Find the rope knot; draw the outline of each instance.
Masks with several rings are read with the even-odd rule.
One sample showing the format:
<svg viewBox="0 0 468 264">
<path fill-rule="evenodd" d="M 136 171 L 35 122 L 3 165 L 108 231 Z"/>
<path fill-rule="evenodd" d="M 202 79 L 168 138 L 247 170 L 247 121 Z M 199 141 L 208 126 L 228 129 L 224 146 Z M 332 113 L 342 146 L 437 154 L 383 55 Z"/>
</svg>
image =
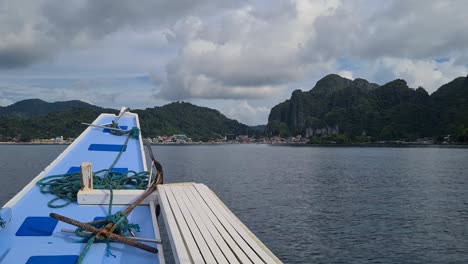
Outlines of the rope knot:
<svg viewBox="0 0 468 264">
<path fill-rule="evenodd" d="M 124 212 L 120 211 L 119 211 L 114 214 L 107 217 L 109 222 L 113 222 L 114 224 L 118 222 L 123 222 L 121 223 L 128 222 L 127 218 Z"/>
<path fill-rule="evenodd" d="M 124 131 L 117 130 L 110 130 L 109 132 L 114 135 L 119 136 L 126 135 L 128 134 L 130 138 L 138 139 L 140 134 L 140 129 L 137 127 L 133 127 L 132 129 Z M 119 128 L 119 124 L 113 121 L 112 120 L 112 124 L 109 125 L 109 127 L 114 128 Z"/>
<path fill-rule="evenodd" d="M 135 127 L 134 127 L 130 130 L 130 134 L 132 138 L 137 139 L 139 138 L 140 131 L 139 128 Z"/>
<path fill-rule="evenodd" d="M 6 221 L 2 219 L 1 215 L 0 218 L 0 228 L 5 228 L 6 224 Z"/>
<path fill-rule="evenodd" d="M 108 221 L 114 223 L 114 233 L 121 234 L 129 233 L 133 230 L 136 230 L 138 233 L 140 230 L 140 228 L 138 224 L 129 223 L 127 216 L 123 211 L 119 211 L 114 214 L 108 215 L 107 217 Z"/>
</svg>

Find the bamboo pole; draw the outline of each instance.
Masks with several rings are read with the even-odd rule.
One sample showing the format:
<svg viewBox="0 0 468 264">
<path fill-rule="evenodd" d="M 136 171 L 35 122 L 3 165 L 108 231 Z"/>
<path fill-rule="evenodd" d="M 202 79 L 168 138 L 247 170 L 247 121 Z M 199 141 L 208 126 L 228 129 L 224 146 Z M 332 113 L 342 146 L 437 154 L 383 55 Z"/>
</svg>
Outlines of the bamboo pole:
<svg viewBox="0 0 468 264">
<path fill-rule="evenodd" d="M 113 233 L 102 230 L 70 218 L 54 213 L 50 213 L 50 217 L 51 217 L 58 220 L 84 229 L 95 234 L 100 234 L 108 238 L 136 247 L 149 252 L 157 254 L 158 253 L 158 249 L 149 246 L 145 244 L 140 243 L 131 239 L 117 235 Z"/>
</svg>

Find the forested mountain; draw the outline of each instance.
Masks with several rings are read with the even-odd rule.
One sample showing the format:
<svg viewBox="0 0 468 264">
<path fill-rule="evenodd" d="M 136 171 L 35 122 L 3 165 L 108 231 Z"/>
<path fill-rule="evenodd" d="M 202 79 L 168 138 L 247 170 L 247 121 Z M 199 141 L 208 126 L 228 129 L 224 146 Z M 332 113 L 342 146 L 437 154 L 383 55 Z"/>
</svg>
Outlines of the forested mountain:
<svg viewBox="0 0 468 264">
<path fill-rule="evenodd" d="M 62 136 L 65 138 L 76 138 L 87 126 L 80 124 L 83 122 L 91 122 L 102 112 L 109 112 L 104 110 L 101 108 L 96 109 L 84 108 L 74 108 L 67 111 L 52 111 L 43 116 L 27 116 L 23 114 L 13 116 L 3 117 L 0 118 L 0 141 L 11 140 L 27 142 L 32 139 L 39 138 L 41 139 L 54 138 L 58 136 Z M 112 112 L 117 113 L 117 110 L 112 110 Z"/>
<path fill-rule="evenodd" d="M 38 116 L 45 116 L 51 112 L 66 111 L 71 110 L 74 108 L 83 108 L 90 109 L 96 111 L 102 111 L 101 107 L 96 106 L 77 100 L 49 103 L 39 99 L 29 99 L 20 101 L 6 107 L 0 107 L 0 117 L 11 117 L 26 118 Z"/>
<path fill-rule="evenodd" d="M 142 132 L 145 137 L 154 137 L 160 135 L 185 134 L 195 140 L 204 140 L 222 138 L 227 134 L 242 135 L 240 134 L 261 135 L 264 129 L 268 136 L 276 135 L 287 136 L 300 135 L 319 138 L 324 136 L 343 135 L 347 137 L 363 137 L 378 140 L 394 140 L 398 139 L 411 140 L 423 137 L 442 137 L 449 134 L 455 140 L 468 142 L 468 77 L 460 77 L 444 85 L 430 96 L 423 88 L 410 88 L 404 80 L 396 80 L 380 86 L 362 79 L 351 80 L 332 74 L 318 81 L 314 88 L 309 91 L 296 90 L 288 100 L 273 107 L 270 113 L 267 126 L 249 127 L 222 115 L 219 111 L 182 102 L 175 102 L 160 107 L 148 108 L 144 110 L 132 110 L 140 115 Z M 0 107 L 0 140 L 15 140 L 26 141 L 35 138 L 50 138 L 62 135 L 66 138 L 78 136 L 86 128 L 80 122 L 91 122 L 102 112 L 118 113 L 117 110 L 98 107 L 81 101 L 72 101 L 48 103 L 38 99 L 31 99 L 18 102 L 6 107 Z"/>
<path fill-rule="evenodd" d="M 119 113 L 113 109 L 105 109 L 79 101 L 49 103 L 36 99 L 32 99 L 19 102 L 7 107 L 0 108 L 0 140 L 10 140 L 14 138 L 20 141 L 28 141 L 34 138 L 50 138 L 61 136 L 75 138 L 86 128 L 81 122 L 92 122 L 101 112 Z M 227 134 L 245 134 L 248 130 L 248 126 L 227 118 L 218 111 L 209 108 L 196 106 L 189 103 L 175 102 L 164 106 L 131 111 L 139 114 L 143 137 L 154 137 L 160 135 L 185 134 L 195 140 L 203 140 L 220 138 Z"/>
<path fill-rule="evenodd" d="M 395 80 L 384 85 L 380 86 L 362 79 L 351 80 L 332 74 L 318 81 L 315 87 L 309 91 L 304 92 L 299 90 L 294 91 L 290 99 L 277 105 L 271 110 L 268 121 L 267 130 L 268 135 L 301 135 L 309 137 L 314 136 L 327 136 L 340 134 L 352 137 L 367 136 L 382 140 L 397 139 L 414 139 L 422 137 L 434 137 L 450 134 L 463 139 L 463 135 L 468 134 L 468 78 L 460 77 L 441 87 L 430 96 L 422 87 L 416 89 L 410 88 L 404 80 Z"/>
<path fill-rule="evenodd" d="M 463 133 L 460 129 L 466 130 L 465 133 L 468 137 L 468 76 L 466 77 L 460 77 L 442 86 L 435 92 L 431 96 L 431 104 L 434 113 L 434 117 L 437 121 L 437 126 L 435 131 L 438 134 L 442 134 Z"/>
<path fill-rule="evenodd" d="M 159 135 L 185 134 L 190 137 L 196 140 L 204 140 L 222 138 L 227 134 L 233 134 L 238 135 L 247 133 L 248 129 L 247 125 L 242 124 L 235 120 L 229 119 L 216 110 L 205 107 L 201 107 L 185 102 L 174 102 L 160 107 L 148 108 L 144 110 L 137 110 L 131 111 L 138 114 L 140 119 L 140 124 L 144 135 L 153 137 Z"/>
</svg>

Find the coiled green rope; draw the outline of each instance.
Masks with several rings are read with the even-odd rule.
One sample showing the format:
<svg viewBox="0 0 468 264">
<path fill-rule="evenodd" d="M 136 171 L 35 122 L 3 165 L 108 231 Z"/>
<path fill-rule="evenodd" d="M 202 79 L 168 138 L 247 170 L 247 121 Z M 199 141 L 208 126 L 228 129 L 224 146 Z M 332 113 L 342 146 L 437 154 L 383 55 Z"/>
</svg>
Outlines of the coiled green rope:
<svg viewBox="0 0 468 264">
<path fill-rule="evenodd" d="M 111 199 L 109 209 L 109 213 L 111 212 L 112 198 L 112 189 L 144 189 L 148 186 L 149 172 L 142 172 L 128 171 L 124 173 L 113 171 L 114 167 L 120 158 L 130 138 L 139 138 L 139 129 L 135 127 L 120 135 L 128 135 L 125 142 L 116 158 L 109 168 L 95 172 L 93 172 L 93 189 L 111 189 Z M 40 187 L 41 193 L 48 193 L 57 196 L 47 203 L 50 208 L 62 208 L 77 200 L 77 192 L 81 189 L 82 181 L 80 172 L 75 173 L 61 174 L 48 176 L 41 179 L 37 183 Z M 65 202 L 61 204 L 54 204 L 60 200 L 64 200 Z"/>
<path fill-rule="evenodd" d="M 115 135 L 120 136 L 128 134 L 130 134 L 131 137 L 137 139 L 139 136 L 139 130 L 137 127 L 133 127 L 132 129 L 126 131 L 110 130 L 108 131 L 112 134 Z M 112 128 L 119 128 L 118 123 L 115 123 L 114 120 L 110 126 Z"/>
<path fill-rule="evenodd" d="M 11 208 L 7 207 L 3 207 L 5 208 L 0 208 L 0 229 L 2 229 L 6 227 L 7 225 L 11 220 Z"/>
<path fill-rule="evenodd" d="M 38 181 L 37 185 L 39 185 L 41 193 L 54 195 L 57 196 L 48 202 L 48 206 L 52 208 L 62 208 L 77 200 L 77 194 L 82 186 L 82 181 L 80 172 L 76 172 L 76 173 L 62 174 L 47 176 Z M 144 189 L 148 186 L 149 172 L 136 172 L 131 170 L 126 172 L 122 172 L 112 171 L 112 169 L 104 169 L 93 173 L 93 189 Z M 63 203 L 57 204 L 58 200 L 63 200 Z"/>
<path fill-rule="evenodd" d="M 0 228 L 5 228 L 6 224 L 6 221 L 2 219 L 1 215 L 0 218 Z"/>
<path fill-rule="evenodd" d="M 149 184 L 150 173 L 146 171 L 138 173 L 134 171 L 121 172 L 113 171 L 114 166 L 116 165 L 129 141 L 131 138 L 138 139 L 140 134 L 140 130 L 134 126 L 131 130 L 125 131 L 120 131 L 110 130 L 111 134 L 119 136 L 128 135 L 125 142 L 116 158 L 109 168 L 95 172 L 93 172 L 93 189 L 110 189 L 110 197 L 107 220 L 93 225 L 98 228 L 102 227 L 108 223 L 112 222 L 113 226 L 110 231 L 119 234 L 130 232 L 134 229 L 139 232 L 139 226 L 128 222 L 127 216 L 124 212 L 120 211 L 112 215 L 113 189 L 146 189 Z M 82 185 L 81 172 L 62 174 L 48 176 L 38 181 L 41 193 L 49 193 L 57 196 L 48 202 L 48 206 L 52 208 L 59 208 L 64 207 L 77 200 L 77 194 Z M 109 246 L 110 239 L 101 237 L 96 234 L 86 234 L 83 229 L 78 228 L 74 231 L 77 235 L 85 238 L 87 242 L 77 262 L 81 264 L 83 260 L 93 243 L 103 241 L 107 243 L 106 256 L 111 255 L 115 257 L 110 251 Z M 111 127 L 118 127 L 117 123 L 113 122 Z M 55 203 L 60 200 L 64 200 L 62 204 Z"/>
</svg>

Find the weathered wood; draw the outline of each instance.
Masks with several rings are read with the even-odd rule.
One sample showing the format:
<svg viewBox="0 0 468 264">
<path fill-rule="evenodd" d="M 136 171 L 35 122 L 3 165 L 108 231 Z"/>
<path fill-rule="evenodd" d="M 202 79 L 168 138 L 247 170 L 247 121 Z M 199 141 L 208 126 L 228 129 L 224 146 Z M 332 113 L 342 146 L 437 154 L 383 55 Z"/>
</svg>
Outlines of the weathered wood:
<svg viewBox="0 0 468 264">
<path fill-rule="evenodd" d="M 123 213 L 127 216 L 133 211 L 136 206 L 137 206 L 146 198 L 157 189 L 157 185 L 154 181 L 149 188 L 143 193 L 138 198 L 123 211 Z M 103 236 L 107 236 L 107 234 L 112 234 L 112 231 L 116 228 L 115 223 L 111 222 L 108 222 L 104 228 L 98 229 L 98 231 L 96 234 L 96 238 L 99 239 Z"/>
<path fill-rule="evenodd" d="M 77 195 L 77 203 L 81 205 L 104 205 L 109 204 L 110 200 L 110 190 L 98 189 L 94 189 L 89 192 L 84 192 L 80 190 Z M 112 205 L 127 205 L 132 203 L 146 190 L 128 189 L 114 189 L 113 192 L 113 196 Z M 139 205 L 149 205 L 150 201 L 158 200 L 156 193 L 152 193 L 152 194 L 142 201 Z"/>
<path fill-rule="evenodd" d="M 216 263 L 215 259 L 210 249 L 207 244 L 206 239 L 201 233 L 199 228 L 192 215 L 187 205 L 185 199 L 184 201 L 183 196 L 179 191 L 178 187 L 184 187 L 180 186 L 168 186 L 170 191 L 173 193 L 174 197 L 177 202 L 183 216 L 188 226 L 197 245 L 197 248 L 193 250 L 197 250 L 202 254 L 203 258 L 206 263 Z"/>
<path fill-rule="evenodd" d="M 176 261 L 180 263 L 179 252 L 189 255 L 181 257 L 191 260 L 183 263 L 281 263 L 242 223 L 222 202 L 209 188 L 202 184 L 188 183 L 180 184 L 159 185 L 158 188 L 163 215 L 166 221 L 166 225 Z"/>
<path fill-rule="evenodd" d="M 159 198 L 161 209 L 163 213 L 164 220 L 172 249 L 174 257 L 175 263 L 193 263 L 193 261 L 190 257 L 187 250 L 182 237 L 181 232 L 178 227 L 177 222 L 174 215 L 169 203 L 165 188 L 161 187 L 164 185 L 160 185 L 158 189 Z"/>
<path fill-rule="evenodd" d="M 158 253 L 157 249 L 130 239 L 115 234 L 101 229 L 98 229 L 94 227 L 78 221 L 55 213 L 50 213 L 50 217 L 51 217 L 58 220 L 84 229 L 95 234 L 99 234 L 105 237 L 133 246 L 152 253 Z"/>
<path fill-rule="evenodd" d="M 160 244 L 163 242 L 159 239 L 155 239 L 139 237 L 127 236 L 125 238 L 131 239 L 132 240 L 146 242 L 150 242 Z M 66 233 L 75 234 L 75 230 L 74 229 L 70 229 L 62 228 L 61 231 L 62 232 Z M 93 234 L 93 233 L 89 231 L 86 231 L 83 233 L 88 234 Z M 119 242 L 118 240 L 117 242 Z"/>
<path fill-rule="evenodd" d="M 233 263 L 235 263 L 235 256 L 230 253 L 227 246 L 223 247 L 226 244 L 218 245 L 216 239 L 219 238 L 216 228 L 212 227 L 211 222 L 207 219 L 201 218 L 204 214 L 203 210 L 199 206 L 197 202 L 191 195 L 190 188 L 186 188 L 179 186 L 175 186 L 171 188 L 176 191 L 176 194 L 182 198 L 196 225 L 204 239 L 217 263 L 229 263 L 220 248 L 221 246 L 229 256 L 233 259 Z M 214 230 L 209 230 L 211 226 Z M 206 262 L 210 262 L 206 259 L 205 257 Z"/>
<path fill-rule="evenodd" d="M 80 166 L 81 172 L 82 186 L 81 191 L 85 192 L 89 192 L 93 191 L 93 175 L 92 166 L 91 162 L 82 162 Z"/>
<path fill-rule="evenodd" d="M 165 188 L 169 203 L 169 205 L 174 214 L 177 224 L 180 229 L 182 237 L 190 256 L 193 260 L 194 263 L 204 263 L 203 258 L 197 246 L 197 244 L 187 223 L 176 200 L 174 195 L 169 188 Z"/>
<path fill-rule="evenodd" d="M 137 206 L 144 200 L 153 193 L 153 192 L 157 190 L 157 185 L 155 181 L 144 193 L 142 193 L 140 197 L 136 200 L 129 206 L 124 210 L 124 213 L 128 216 L 134 209 Z"/>
<path fill-rule="evenodd" d="M 250 259 L 249 262 L 258 263 L 263 263 L 256 253 L 249 245 L 240 235 L 236 229 L 231 225 L 230 219 L 228 219 L 224 216 L 219 204 L 214 203 L 210 198 L 208 193 L 203 190 L 196 188 L 197 191 L 204 201 L 205 202 L 221 224 L 241 249 L 246 256 Z"/>
<path fill-rule="evenodd" d="M 206 224 L 214 239 L 216 240 L 217 244 L 222 252 L 229 261 L 231 263 L 252 263 L 228 233 L 215 216 L 203 200 L 196 191 L 195 188 L 190 188 L 189 197 L 194 203 L 198 212 L 199 212 L 202 217 L 202 221 Z"/>
<path fill-rule="evenodd" d="M 86 125 L 92 127 L 107 129 L 121 132 L 127 132 L 127 130 L 120 129 L 107 126 L 103 125 L 98 125 L 86 123 L 85 124 L 84 122 L 80 124 Z"/>
<path fill-rule="evenodd" d="M 195 188 L 203 194 L 203 198 L 205 198 L 205 201 L 210 204 L 212 208 L 216 208 L 219 213 L 219 217 L 223 216 L 231 225 L 247 244 L 253 249 L 256 254 L 254 255 L 249 255 L 249 257 L 254 257 L 256 260 L 257 254 L 265 263 L 278 263 L 279 261 L 276 257 L 274 258 L 271 256 L 272 254 L 248 229 L 222 202 L 206 185 L 202 184 L 194 184 Z M 253 261 L 256 263 L 258 261 Z"/>
</svg>

